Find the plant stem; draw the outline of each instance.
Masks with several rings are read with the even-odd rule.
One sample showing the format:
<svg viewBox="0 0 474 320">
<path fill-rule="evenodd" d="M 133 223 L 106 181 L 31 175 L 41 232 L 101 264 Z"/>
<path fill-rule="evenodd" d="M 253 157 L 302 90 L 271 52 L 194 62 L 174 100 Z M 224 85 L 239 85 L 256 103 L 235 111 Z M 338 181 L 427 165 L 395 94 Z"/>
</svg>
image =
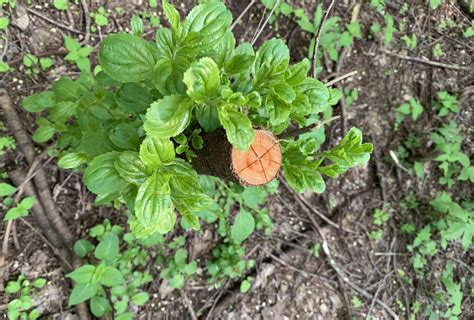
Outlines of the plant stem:
<svg viewBox="0 0 474 320">
<path fill-rule="evenodd" d="M 335 116 L 330 118 L 329 118 L 311 125 L 301 128 L 295 129 L 285 132 L 284 132 L 277 136 L 278 139 L 286 139 L 302 135 L 303 134 L 319 129 L 320 127 L 333 121 L 340 118 L 340 116 Z"/>
</svg>

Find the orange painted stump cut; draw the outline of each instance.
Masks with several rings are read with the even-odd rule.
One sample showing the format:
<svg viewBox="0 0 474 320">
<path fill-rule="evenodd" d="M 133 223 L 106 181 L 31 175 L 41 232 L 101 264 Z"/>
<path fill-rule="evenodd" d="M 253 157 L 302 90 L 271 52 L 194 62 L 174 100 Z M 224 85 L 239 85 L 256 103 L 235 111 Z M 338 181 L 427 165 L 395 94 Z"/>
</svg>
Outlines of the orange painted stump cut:
<svg viewBox="0 0 474 320">
<path fill-rule="evenodd" d="M 245 185 L 256 186 L 268 183 L 275 178 L 281 166 L 282 157 L 280 144 L 276 138 L 268 131 L 254 129 L 254 140 L 250 147 L 247 151 L 243 152 L 233 147 L 231 156 L 232 160 L 232 166 L 234 173 L 244 186 Z"/>
</svg>

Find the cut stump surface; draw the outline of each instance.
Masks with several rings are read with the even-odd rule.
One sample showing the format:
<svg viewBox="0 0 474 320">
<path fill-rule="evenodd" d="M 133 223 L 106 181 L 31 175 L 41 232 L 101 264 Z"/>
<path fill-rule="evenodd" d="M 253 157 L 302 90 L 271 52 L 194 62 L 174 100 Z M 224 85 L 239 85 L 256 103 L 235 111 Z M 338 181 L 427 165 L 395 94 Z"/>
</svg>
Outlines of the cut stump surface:
<svg viewBox="0 0 474 320">
<path fill-rule="evenodd" d="M 255 186 L 267 184 L 276 177 L 281 166 L 282 157 L 280 144 L 273 134 L 267 131 L 254 129 L 254 140 L 249 149 L 244 152 L 234 148 L 232 150 L 232 166 L 234 173 L 243 185 Z"/>
</svg>

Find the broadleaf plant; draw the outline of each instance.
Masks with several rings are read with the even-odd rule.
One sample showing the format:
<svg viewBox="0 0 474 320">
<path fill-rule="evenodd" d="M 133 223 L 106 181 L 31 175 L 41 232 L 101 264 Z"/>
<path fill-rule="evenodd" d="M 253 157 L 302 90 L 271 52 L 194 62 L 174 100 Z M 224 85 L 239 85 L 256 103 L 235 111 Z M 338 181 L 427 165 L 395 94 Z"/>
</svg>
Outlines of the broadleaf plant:
<svg viewBox="0 0 474 320">
<path fill-rule="evenodd" d="M 231 29 L 232 15 L 222 2 L 211 1 L 196 5 L 183 21 L 177 11 L 167 0 L 163 0 L 163 6 L 170 28 L 158 28 L 154 42 L 141 38 L 142 32 L 111 34 L 103 40 L 98 55 L 100 67 L 96 67 L 94 75 L 86 67 L 76 80 L 64 76 L 54 83 L 50 90 L 30 96 L 22 104 L 30 112 L 48 111 L 48 117 L 38 117 L 37 122 L 39 126 L 33 139 L 38 142 L 46 142 L 57 135 L 56 149 L 61 150 L 59 163 L 63 168 L 84 170 L 84 181 L 88 189 L 97 195 L 96 204 L 125 204 L 131 213 L 129 220 L 130 229 L 136 237 L 143 238 L 156 233 L 167 233 L 173 229 L 177 220 L 176 210 L 190 228 L 199 229 L 198 213 L 213 205 L 213 199 L 204 193 L 198 176 L 204 172 L 196 166 L 201 156 L 198 152 L 212 143 L 207 137 L 225 137 L 225 143 L 242 152 L 249 152 L 257 128 L 275 136 L 300 128 L 312 127 L 329 116 L 342 93 L 307 75 L 312 65 L 308 59 L 291 65 L 289 49 L 282 40 L 274 38 L 266 41 L 256 50 L 247 41 L 237 45 Z M 283 172 L 290 186 L 298 192 L 310 191 L 322 192 L 326 189 L 323 175 L 333 178 L 352 167 L 367 164 L 373 145 L 362 142 L 362 132 L 354 127 L 335 148 L 321 152 L 320 147 L 324 141 L 324 128 L 320 127 L 303 135 L 275 139 L 281 146 Z M 205 164 L 217 165 L 219 161 L 219 148 L 214 154 L 206 155 Z M 231 169 L 223 165 L 225 169 L 232 175 Z"/>
</svg>

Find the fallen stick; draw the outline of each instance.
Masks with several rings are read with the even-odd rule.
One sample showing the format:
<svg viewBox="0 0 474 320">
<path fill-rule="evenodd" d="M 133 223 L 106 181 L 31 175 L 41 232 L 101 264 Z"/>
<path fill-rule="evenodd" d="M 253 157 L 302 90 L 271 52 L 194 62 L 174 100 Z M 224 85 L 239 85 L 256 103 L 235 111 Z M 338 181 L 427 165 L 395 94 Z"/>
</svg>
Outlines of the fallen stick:
<svg viewBox="0 0 474 320">
<path fill-rule="evenodd" d="M 322 245 L 323 250 L 326 255 L 328 259 L 329 264 L 332 268 L 342 280 L 354 290 L 368 299 L 372 299 L 388 313 L 393 317 L 391 318 L 398 320 L 399 316 L 388 306 L 384 302 L 377 298 L 376 298 L 371 294 L 351 281 L 345 272 L 338 266 L 336 262 L 333 258 L 330 251 L 328 246 L 327 241 L 324 241 Z"/>
<path fill-rule="evenodd" d="M 41 231 L 41 236 L 45 235 L 49 243 L 54 247 L 53 252 L 58 256 L 65 266 L 65 269 L 69 271 L 73 269 L 71 263 L 71 252 L 65 247 L 63 242 L 51 225 L 41 205 L 38 201 L 35 201 L 31 210 L 36 223 Z M 18 170 L 9 172 L 9 177 L 15 185 L 19 186 L 22 185 L 25 194 L 29 196 L 34 196 L 38 198 L 35 190 L 33 184 L 29 181 L 25 184 L 26 178 L 22 172 Z M 25 219 L 24 224 L 29 224 Z"/>
<path fill-rule="evenodd" d="M 430 65 L 436 67 L 454 70 L 461 71 L 472 71 L 472 68 L 455 65 L 451 65 L 442 63 L 420 58 L 407 56 L 406 55 L 402 55 L 386 50 L 384 50 L 385 53 L 392 56 L 405 60 Z"/>
<path fill-rule="evenodd" d="M 74 242 L 74 237 L 72 233 L 69 229 L 60 215 L 54 203 L 44 170 L 41 166 L 35 175 L 34 180 L 39 199 L 46 215 L 51 224 L 56 230 L 61 237 L 68 248 L 72 249 Z M 11 98 L 4 92 L 2 92 L 0 98 L 0 103 L 4 112 L 7 125 L 16 138 L 17 144 L 20 148 L 30 166 L 33 165 L 36 157 L 33 144 L 23 127 L 18 114 L 12 106 Z"/>
</svg>

